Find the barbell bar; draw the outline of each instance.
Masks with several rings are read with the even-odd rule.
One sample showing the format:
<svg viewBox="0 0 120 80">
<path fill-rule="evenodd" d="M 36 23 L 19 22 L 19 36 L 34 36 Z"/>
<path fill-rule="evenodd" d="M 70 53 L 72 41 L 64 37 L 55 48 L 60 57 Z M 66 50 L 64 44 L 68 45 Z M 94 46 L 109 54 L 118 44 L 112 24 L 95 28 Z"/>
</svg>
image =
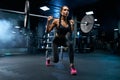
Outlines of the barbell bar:
<svg viewBox="0 0 120 80">
<path fill-rule="evenodd" d="M 26 0 L 25 4 L 25 8 L 24 12 L 11 10 L 4 9 L 0 9 L 0 11 L 8 12 L 13 13 L 25 15 L 24 22 L 24 27 L 27 27 L 28 26 L 28 22 L 29 16 L 37 17 L 48 18 L 48 16 L 41 15 L 33 14 L 30 13 L 30 9 L 29 0 Z M 94 17 L 91 15 L 86 15 L 82 18 L 81 22 L 79 21 L 75 21 L 78 23 L 80 23 L 80 27 L 83 32 L 87 33 L 92 29 L 94 22 Z"/>
<path fill-rule="evenodd" d="M 0 9 L 0 11 L 13 13 L 25 15 L 27 14 L 24 12 L 17 11 L 4 9 Z M 35 14 L 31 14 L 31 13 L 28 15 L 35 17 L 37 17 L 48 18 L 48 16 L 39 15 Z"/>
</svg>

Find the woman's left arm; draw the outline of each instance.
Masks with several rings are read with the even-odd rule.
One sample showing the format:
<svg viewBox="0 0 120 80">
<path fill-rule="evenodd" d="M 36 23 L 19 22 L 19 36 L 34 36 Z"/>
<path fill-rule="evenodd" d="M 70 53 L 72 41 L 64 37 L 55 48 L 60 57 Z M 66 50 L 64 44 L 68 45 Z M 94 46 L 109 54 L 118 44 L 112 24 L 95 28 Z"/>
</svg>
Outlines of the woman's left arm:
<svg viewBox="0 0 120 80">
<path fill-rule="evenodd" d="M 75 30 L 74 29 L 74 20 L 70 20 L 71 31 Z"/>
</svg>

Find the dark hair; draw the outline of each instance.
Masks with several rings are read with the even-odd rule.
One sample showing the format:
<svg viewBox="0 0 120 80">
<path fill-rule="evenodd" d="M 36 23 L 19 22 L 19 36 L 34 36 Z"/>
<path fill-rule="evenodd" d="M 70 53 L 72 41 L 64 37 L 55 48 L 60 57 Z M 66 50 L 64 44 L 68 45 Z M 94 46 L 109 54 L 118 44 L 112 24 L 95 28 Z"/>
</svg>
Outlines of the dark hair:
<svg viewBox="0 0 120 80">
<path fill-rule="evenodd" d="M 69 7 L 65 5 L 60 8 L 60 13 L 59 22 L 59 26 L 60 28 L 61 20 L 61 15 L 62 17 L 61 12 L 63 9 L 63 7 Z M 68 23 L 68 20 L 67 21 Z"/>
</svg>

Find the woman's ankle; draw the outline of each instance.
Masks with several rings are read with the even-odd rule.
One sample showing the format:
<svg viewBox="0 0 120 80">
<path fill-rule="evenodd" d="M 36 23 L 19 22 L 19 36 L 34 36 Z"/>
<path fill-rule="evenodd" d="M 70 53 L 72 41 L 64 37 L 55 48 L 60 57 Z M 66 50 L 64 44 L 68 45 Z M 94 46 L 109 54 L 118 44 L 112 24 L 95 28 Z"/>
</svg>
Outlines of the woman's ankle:
<svg viewBox="0 0 120 80">
<path fill-rule="evenodd" d="M 72 63 L 70 63 L 70 67 L 74 67 L 74 64 Z"/>
<path fill-rule="evenodd" d="M 46 60 L 50 60 L 50 57 L 47 57 Z"/>
</svg>

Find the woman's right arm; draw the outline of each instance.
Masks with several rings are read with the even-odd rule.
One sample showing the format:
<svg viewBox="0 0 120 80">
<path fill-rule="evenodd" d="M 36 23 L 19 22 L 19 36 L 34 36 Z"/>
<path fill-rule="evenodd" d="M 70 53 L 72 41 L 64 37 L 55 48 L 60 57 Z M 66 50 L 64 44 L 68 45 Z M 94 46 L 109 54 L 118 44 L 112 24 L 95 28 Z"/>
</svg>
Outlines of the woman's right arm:
<svg viewBox="0 0 120 80">
<path fill-rule="evenodd" d="M 53 20 L 52 23 L 50 21 L 54 18 L 51 16 L 49 16 L 47 21 L 46 28 L 46 32 L 49 33 L 56 25 L 56 19 Z"/>
</svg>

